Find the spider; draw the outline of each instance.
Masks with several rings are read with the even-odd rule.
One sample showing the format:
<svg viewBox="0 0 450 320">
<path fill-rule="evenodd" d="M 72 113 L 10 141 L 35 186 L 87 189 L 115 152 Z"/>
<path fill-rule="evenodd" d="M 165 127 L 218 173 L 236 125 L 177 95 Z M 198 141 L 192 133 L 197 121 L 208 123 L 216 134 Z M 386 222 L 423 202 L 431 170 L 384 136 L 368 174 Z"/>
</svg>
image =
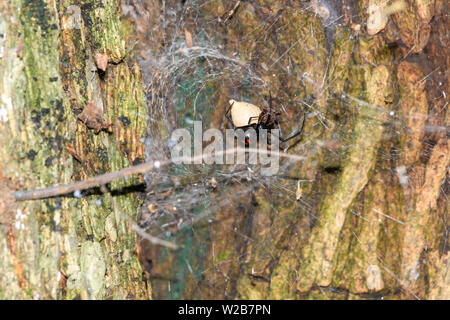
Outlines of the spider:
<svg viewBox="0 0 450 320">
<path fill-rule="evenodd" d="M 252 127 L 257 133 L 259 129 L 273 129 L 276 124 L 281 132 L 278 138 L 281 142 L 286 142 L 302 134 L 305 120 L 305 116 L 303 116 L 302 124 L 300 130 L 299 130 L 287 138 L 283 138 L 282 135 L 279 119 L 281 115 L 281 112 L 272 110 L 272 97 L 269 91 L 269 108 L 263 108 L 262 110 L 258 107 L 252 104 L 244 102 L 240 102 L 233 100 L 229 100 L 230 106 L 224 115 L 232 125 L 234 130 L 241 129 L 244 131 Z"/>
</svg>

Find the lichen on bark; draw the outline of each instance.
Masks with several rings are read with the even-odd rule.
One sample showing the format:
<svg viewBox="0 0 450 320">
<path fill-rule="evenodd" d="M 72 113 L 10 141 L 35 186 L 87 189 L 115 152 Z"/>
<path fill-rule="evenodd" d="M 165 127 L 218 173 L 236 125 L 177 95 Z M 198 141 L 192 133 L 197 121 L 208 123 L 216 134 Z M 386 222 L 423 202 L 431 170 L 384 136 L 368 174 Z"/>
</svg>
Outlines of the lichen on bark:
<svg viewBox="0 0 450 320">
<path fill-rule="evenodd" d="M 8 120 L 0 123 L 2 144 L 1 161 L 3 174 L 13 180 L 18 188 L 30 189 L 69 182 L 112 170 L 117 170 L 143 160 L 143 146 L 140 139 L 144 136 L 146 111 L 139 68 L 125 50 L 125 44 L 132 41 L 132 34 L 123 26 L 129 22 L 119 20 L 118 2 L 86 1 L 78 3 L 82 19 L 78 28 L 69 28 L 65 22 L 74 12 L 67 9 L 73 3 L 51 4 L 41 1 L 9 1 L 2 4 L 1 24 L 5 31 L 7 49 L 1 63 L 2 84 L 0 92 L 12 102 L 8 113 Z M 136 177 L 124 182 L 111 183 L 112 192 L 103 195 L 87 194 L 81 200 L 74 197 L 61 197 L 20 204 L 19 209 L 24 214 L 23 227 L 16 228 L 12 225 L 1 225 L 2 250 L 7 258 L 1 262 L 2 277 L 0 294 L 4 298 L 61 299 L 148 298 L 149 294 L 141 277 L 141 269 L 136 252 L 136 236 L 131 230 L 129 221 L 135 219 L 141 203 L 136 195 L 120 192 L 125 188 L 139 184 L 142 178 Z M 103 117 L 114 123 L 112 134 L 101 132 L 97 135 L 77 119 L 77 115 L 92 98 L 103 105 Z M 102 77 L 95 69 L 94 54 L 98 51 L 108 54 L 113 63 Z M 70 142 L 81 157 L 81 164 L 65 149 Z"/>
</svg>

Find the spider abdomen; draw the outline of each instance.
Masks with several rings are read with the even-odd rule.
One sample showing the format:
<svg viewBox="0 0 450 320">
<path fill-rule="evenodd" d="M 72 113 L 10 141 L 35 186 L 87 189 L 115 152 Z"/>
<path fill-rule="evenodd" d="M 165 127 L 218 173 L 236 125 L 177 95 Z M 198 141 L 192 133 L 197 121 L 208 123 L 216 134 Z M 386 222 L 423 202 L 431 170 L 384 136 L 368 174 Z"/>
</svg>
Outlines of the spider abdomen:
<svg viewBox="0 0 450 320">
<path fill-rule="evenodd" d="M 258 120 L 261 113 L 262 112 L 260 108 L 252 104 L 245 102 L 239 102 L 234 100 L 230 100 L 229 102 L 231 106 L 231 113 L 232 121 L 235 127 L 242 127 L 246 126 L 250 124 L 258 124 Z"/>
</svg>

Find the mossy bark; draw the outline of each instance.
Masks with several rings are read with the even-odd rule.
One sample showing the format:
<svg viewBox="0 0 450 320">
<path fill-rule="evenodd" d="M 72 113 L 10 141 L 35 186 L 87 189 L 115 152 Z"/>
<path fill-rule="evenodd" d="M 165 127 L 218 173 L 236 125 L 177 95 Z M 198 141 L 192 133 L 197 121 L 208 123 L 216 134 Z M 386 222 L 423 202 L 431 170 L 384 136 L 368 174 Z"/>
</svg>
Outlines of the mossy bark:
<svg viewBox="0 0 450 320">
<path fill-rule="evenodd" d="M 140 70 L 132 55 L 133 37 L 129 22 L 120 20 L 119 1 L 64 1 L 12 0 L 2 2 L 0 12 L 0 91 L 2 99 L 0 107 L 4 112 L 0 126 L 0 174 L 10 190 L 39 188 L 61 183 L 67 183 L 130 166 L 143 161 L 144 155 L 142 140 L 145 135 L 146 110 Z M 142 299 L 150 297 L 150 290 L 142 279 L 142 271 L 136 252 L 136 236 L 130 227 L 130 222 L 136 218 L 141 202 L 134 187 L 143 183 L 142 177 L 134 177 L 124 182 L 115 182 L 100 191 L 83 194 L 81 200 L 71 195 L 39 201 L 29 201 L 17 204 L 14 210 L 2 214 L 3 219 L 0 223 L 0 299 L 117 299 L 124 298 Z M 101 109 L 101 121 L 112 123 L 111 130 L 104 130 L 97 133 L 76 118 L 92 100 Z M 96 68 L 96 53 L 107 55 L 110 63 L 104 73 Z"/>
</svg>

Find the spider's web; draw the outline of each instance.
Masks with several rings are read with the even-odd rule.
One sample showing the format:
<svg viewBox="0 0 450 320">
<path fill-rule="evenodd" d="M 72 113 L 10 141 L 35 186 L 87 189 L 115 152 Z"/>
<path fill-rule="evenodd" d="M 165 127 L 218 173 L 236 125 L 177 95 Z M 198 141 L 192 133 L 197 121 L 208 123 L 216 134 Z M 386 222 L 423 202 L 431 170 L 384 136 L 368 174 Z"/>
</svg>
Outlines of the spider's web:
<svg viewBox="0 0 450 320">
<path fill-rule="evenodd" d="M 334 80 L 328 77 L 334 67 L 331 61 L 333 40 L 331 36 L 342 22 L 342 17 L 329 1 L 321 1 L 330 11 L 323 21 L 329 54 L 325 75 L 321 81 L 314 75 L 305 73 L 302 79 L 304 91 L 294 98 L 280 88 L 273 88 L 271 77 L 288 79 L 296 66 L 292 61 L 284 64 L 292 48 L 300 44 L 302 39 L 292 42 L 290 48 L 275 50 L 269 58 L 242 57 L 238 52 L 233 52 L 233 41 L 240 41 L 240 46 L 251 46 L 253 40 L 260 42 L 269 41 L 272 32 L 282 32 L 284 26 L 279 23 L 279 16 L 273 15 L 249 33 L 243 28 L 237 40 L 228 36 L 221 25 L 230 25 L 237 30 L 234 8 L 238 2 L 237 10 L 245 10 L 245 2 L 227 0 L 223 15 L 205 15 L 204 7 L 209 5 L 210 0 L 193 1 L 160 1 L 160 24 L 153 24 L 147 35 L 148 41 L 139 44 L 144 57 L 140 61 L 144 76 L 150 113 L 149 126 L 154 125 L 153 113 L 162 113 L 170 130 L 180 127 L 191 128 L 194 120 L 202 120 L 205 128 L 214 127 L 223 130 L 228 127 L 224 116 L 228 100 L 248 101 L 261 106 L 267 106 L 266 98 L 269 91 L 277 92 L 276 105 L 287 121 L 283 128 L 284 133 L 295 132 L 296 126 L 304 114 L 309 127 L 333 132 L 327 139 L 305 136 L 291 148 L 285 148 L 286 152 L 300 153 L 311 160 L 321 152 L 319 148 L 327 148 L 330 158 L 336 158 L 336 163 L 345 163 L 353 136 L 346 123 L 360 108 L 375 108 L 377 112 L 385 114 L 388 121 L 372 120 L 386 127 L 383 140 L 395 142 L 411 130 L 403 125 L 405 118 L 397 112 L 399 101 L 395 100 L 391 110 L 382 109 L 363 100 L 364 93 L 345 92 L 334 95 Z M 297 206 L 299 213 L 293 214 L 292 223 L 303 223 L 299 230 L 309 231 L 318 220 L 317 204 L 324 195 L 319 192 L 307 192 L 298 197 L 299 189 L 314 189 L 317 177 L 297 176 L 292 173 L 293 162 L 281 160 L 279 174 L 271 177 L 260 176 L 256 167 L 241 165 L 232 166 L 178 165 L 158 172 L 158 180 L 149 192 L 140 225 L 154 236 L 183 245 L 183 249 L 175 251 L 160 247 L 149 249 L 148 262 L 155 298 L 214 298 L 205 294 L 206 287 L 218 297 L 233 298 L 235 293 L 225 283 L 233 283 L 238 275 L 225 273 L 220 265 L 241 263 L 240 256 L 231 252 L 240 248 L 229 248 L 218 253 L 211 246 L 211 232 L 220 225 L 237 238 L 241 238 L 255 246 L 264 246 L 268 243 L 256 243 L 245 229 L 245 223 L 254 223 L 244 217 L 239 230 L 223 220 L 232 219 L 225 214 L 238 203 L 246 213 L 245 198 L 255 192 L 260 195 L 263 190 L 276 218 L 279 208 Z M 379 153 L 379 160 L 397 158 L 404 151 L 396 145 L 387 153 Z M 324 108 L 321 98 L 327 92 L 325 103 L 331 106 L 347 106 L 348 113 L 336 115 L 330 108 Z M 447 130 L 444 126 L 427 124 L 425 132 L 431 134 Z M 274 223 L 270 234 L 284 233 L 285 225 Z M 339 165 L 323 168 L 325 174 L 338 174 L 340 169 Z M 206 273 L 215 275 L 220 292 L 212 290 L 216 285 L 209 275 L 207 281 L 201 281 Z M 317 10 L 305 4 L 297 10 L 318 14 Z M 442 86 L 427 75 L 428 86 Z M 144 8 L 147 2 L 134 0 L 137 9 Z M 427 119 L 429 115 L 419 113 L 412 116 L 418 119 Z M 403 166 L 399 164 L 391 169 L 400 175 Z M 184 285 L 189 281 L 196 284 L 188 291 Z M 255 11 L 264 12 L 264 8 L 254 4 Z M 448 182 L 443 188 L 443 196 L 447 196 Z M 147 152 L 151 158 L 152 147 L 147 143 Z M 170 148 L 170 141 L 163 141 L 164 148 Z M 204 263 L 204 259 L 212 259 L 215 263 Z M 364 213 L 354 211 L 355 216 L 361 217 Z M 310 91 L 311 85 L 322 90 Z M 186 39 L 192 36 L 192 44 Z M 223 195 L 222 191 L 234 193 Z M 428 143 L 425 136 L 422 143 Z M 345 41 L 355 41 L 353 37 Z M 205 257 L 205 252 L 213 256 Z"/>
</svg>

